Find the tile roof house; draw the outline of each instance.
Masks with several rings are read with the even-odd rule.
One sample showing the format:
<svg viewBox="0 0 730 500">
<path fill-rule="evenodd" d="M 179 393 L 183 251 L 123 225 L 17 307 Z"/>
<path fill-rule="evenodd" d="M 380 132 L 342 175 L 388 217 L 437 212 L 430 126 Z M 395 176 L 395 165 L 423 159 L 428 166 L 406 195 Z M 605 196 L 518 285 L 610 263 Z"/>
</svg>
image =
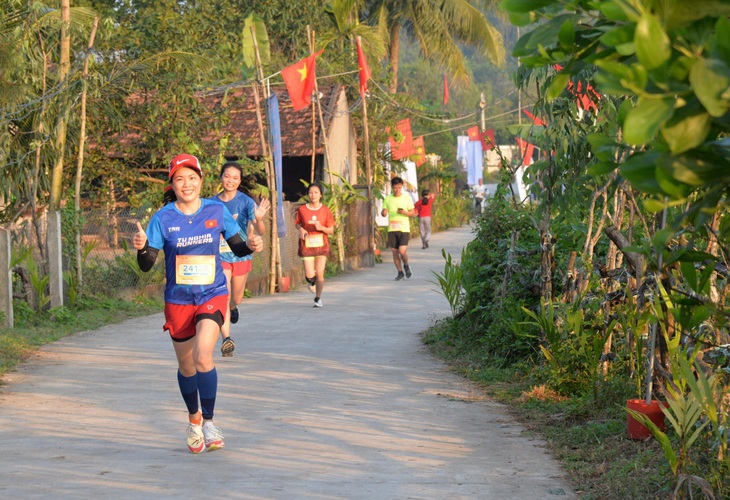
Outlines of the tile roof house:
<svg viewBox="0 0 730 500">
<path fill-rule="evenodd" d="M 283 85 L 269 87 L 270 94 L 276 92 L 279 103 L 282 143 L 283 192 L 287 200 L 296 201 L 304 192 L 304 186 L 300 179 L 310 182 L 313 149 L 315 154 L 315 179 L 330 182 L 327 169 L 341 176 L 353 185 L 357 183 L 357 140 L 344 85 L 337 83 L 320 87 L 323 118 L 329 154 L 325 154 L 325 139 L 318 113 L 313 121 L 311 108 L 293 111 L 288 93 Z M 207 92 L 199 96 L 202 104 L 211 111 L 227 110 L 229 122 L 219 130 L 211 133 L 207 140 L 217 143 L 224 134 L 229 138 L 224 155 L 227 159 L 237 159 L 242 157 L 259 158 L 262 154 L 253 89 L 249 86 Z M 265 101 L 261 95 L 261 112 L 265 120 Z M 334 176 L 331 182 L 339 182 Z"/>
</svg>

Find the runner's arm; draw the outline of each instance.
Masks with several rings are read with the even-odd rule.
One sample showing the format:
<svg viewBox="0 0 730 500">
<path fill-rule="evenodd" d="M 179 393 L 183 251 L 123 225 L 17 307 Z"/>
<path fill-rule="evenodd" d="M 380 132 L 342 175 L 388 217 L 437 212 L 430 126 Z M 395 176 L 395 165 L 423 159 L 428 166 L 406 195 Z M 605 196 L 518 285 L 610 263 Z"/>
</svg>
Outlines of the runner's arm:
<svg viewBox="0 0 730 500">
<path fill-rule="evenodd" d="M 239 257 L 243 257 L 252 254 L 255 250 L 249 247 L 239 234 L 236 234 L 230 238 L 226 240 L 229 246 L 235 255 Z"/>
<path fill-rule="evenodd" d="M 158 249 L 149 247 L 148 241 L 146 241 L 144 247 L 137 251 L 137 262 L 139 267 L 142 272 L 148 272 L 153 266 L 156 260 L 159 251 Z"/>
</svg>

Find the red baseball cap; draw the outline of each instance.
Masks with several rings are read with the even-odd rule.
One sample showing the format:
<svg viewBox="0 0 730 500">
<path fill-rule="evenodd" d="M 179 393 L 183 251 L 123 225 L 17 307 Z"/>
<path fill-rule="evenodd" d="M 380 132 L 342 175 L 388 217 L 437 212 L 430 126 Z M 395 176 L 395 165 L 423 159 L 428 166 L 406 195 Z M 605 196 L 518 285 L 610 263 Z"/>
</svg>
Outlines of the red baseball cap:
<svg viewBox="0 0 730 500">
<path fill-rule="evenodd" d="M 203 174 L 202 170 L 200 166 L 199 161 L 195 156 L 188 154 L 180 154 L 173 158 L 170 164 L 169 171 L 169 178 L 172 178 L 174 174 L 179 168 L 186 167 L 190 168 L 196 171 L 202 179 Z"/>
</svg>

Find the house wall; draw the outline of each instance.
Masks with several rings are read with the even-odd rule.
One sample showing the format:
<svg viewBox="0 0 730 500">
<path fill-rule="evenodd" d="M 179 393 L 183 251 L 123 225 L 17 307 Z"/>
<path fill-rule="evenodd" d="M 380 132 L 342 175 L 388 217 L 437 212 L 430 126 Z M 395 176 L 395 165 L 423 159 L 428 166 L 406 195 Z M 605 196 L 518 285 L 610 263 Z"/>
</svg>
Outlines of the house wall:
<svg viewBox="0 0 730 500">
<path fill-rule="evenodd" d="M 331 119 L 329 126 L 328 143 L 330 165 L 327 167 L 333 172 L 341 176 L 353 185 L 357 183 L 357 150 L 356 137 L 351 117 L 348 111 L 348 104 L 344 90 L 339 95 L 335 109 L 334 115 Z M 330 180 L 325 176 L 326 182 Z"/>
</svg>

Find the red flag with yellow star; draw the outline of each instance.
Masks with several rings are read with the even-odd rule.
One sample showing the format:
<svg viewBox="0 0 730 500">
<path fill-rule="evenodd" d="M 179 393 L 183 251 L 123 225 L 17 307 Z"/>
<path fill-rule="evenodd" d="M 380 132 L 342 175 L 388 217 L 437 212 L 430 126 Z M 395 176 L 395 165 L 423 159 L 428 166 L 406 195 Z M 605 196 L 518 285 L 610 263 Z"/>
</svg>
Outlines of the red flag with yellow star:
<svg viewBox="0 0 730 500">
<path fill-rule="evenodd" d="M 358 36 L 356 39 L 357 55 L 359 71 L 360 88 L 360 92 L 361 96 L 364 96 L 368 89 L 367 85 L 367 81 L 371 78 L 371 72 L 361 45 L 360 37 Z"/>
<path fill-rule="evenodd" d="M 315 83 L 315 58 L 323 52 L 323 49 L 315 54 L 303 59 L 296 63 L 283 69 L 281 72 L 295 112 L 308 107 L 311 101 L 311 95 L 314 89 Z"/>
<path fill-rule="evenodd" d="M 401 160 L 415 154 L 415 151 L 411 128 L 410 119 L 406 118 L 398 122 L 396 126 L 401 136 L 401 140 L 397 141 L 393 136 L 388 137 L 391 145 L 392 159 L 395 160 Z"/>
<path fill-rule="evenodd" d="M 415 150 L 415 157 L 413 158 L 416 165 L 418 167 L 425 163 L 426 160 L 426 156 L 424 140 L 424 136 L 419 136 L 413 140 L 413 146 Z"/>
</svg>

